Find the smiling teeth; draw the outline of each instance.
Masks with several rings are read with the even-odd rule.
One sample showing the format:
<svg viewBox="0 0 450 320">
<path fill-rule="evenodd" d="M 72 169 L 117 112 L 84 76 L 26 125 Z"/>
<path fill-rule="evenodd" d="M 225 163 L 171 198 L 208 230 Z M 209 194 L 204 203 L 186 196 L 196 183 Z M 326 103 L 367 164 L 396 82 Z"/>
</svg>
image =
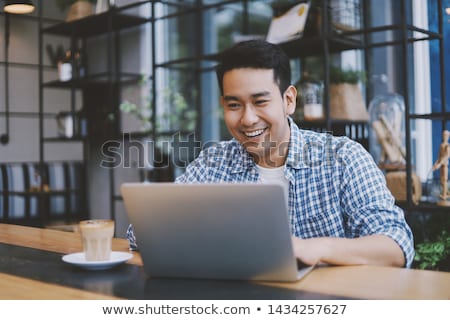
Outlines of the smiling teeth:
<svg viewBox="0 0 450 320">
<path fill-rule="evenodd" d="M 244 134 L 248 137 L 254 137 L 259 135 L 263 133 L 264 131 L 264 129 L 260 129 L 262 130 L 258 130 L 250 132 L 245 132 Z"/>
</svg>

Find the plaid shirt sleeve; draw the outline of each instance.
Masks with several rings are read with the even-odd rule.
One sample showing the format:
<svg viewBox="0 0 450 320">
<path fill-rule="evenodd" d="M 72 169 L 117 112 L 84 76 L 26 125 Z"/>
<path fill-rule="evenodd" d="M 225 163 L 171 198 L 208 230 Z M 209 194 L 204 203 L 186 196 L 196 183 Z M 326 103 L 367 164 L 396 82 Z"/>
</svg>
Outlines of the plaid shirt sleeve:
<svg viewBox="0 0 450 320">
<path fill-rule="evenodd" d="M 342 176 L 342 193 L 341 204 L 346 216 L 346 236 L 353 237 L 375 234 L 380 234 L 388 236 L 396 242 L 403 251 L 407 267 L 411 266 L 414 257 L 413 236 L 411 230 L 405 220 L 403 211 L 395 205 L 395 200 L 386 185 L 385 178 L 383 174 L 376 165 L 369 153 L 358 144 L 351 142 L 345 144 L 339 152 L 340 158 L 344 165 Z"/>
<path fill-rule="evenodd" d="M 205 163 L 205 154 L 202 150 L 198 157 L 191 162 L 188 166 L 183 174 L 176 178 L 175 183 L 185 183 L 204 182 L 207 178 L 208 169 Z"/>
<path fill-rule="evenodd" d="M 403 211 L 395 205 L 395 200 L 386 185 L 384 175 L 375 163 L 371 155 L 358 143 L 346 137 L 335 137 L 331 135 L 304 130 L 299 130 L 295 124 L 291 124 L 291 142 L 287 162 L 288 166 L 287 171 L 289 179 L 291 183 L 289 197 L 289 214 L 292 232 L 296 236 L 302 238 L 325 237 L 334 237 L 357 238 L 363 236 L 378 234 L 386 235 L 398 244 L 403 252 L 407 268 L 411 266 L 414 256 L 413 236 L 411 230 L 405 220 Z"/>
</svg>

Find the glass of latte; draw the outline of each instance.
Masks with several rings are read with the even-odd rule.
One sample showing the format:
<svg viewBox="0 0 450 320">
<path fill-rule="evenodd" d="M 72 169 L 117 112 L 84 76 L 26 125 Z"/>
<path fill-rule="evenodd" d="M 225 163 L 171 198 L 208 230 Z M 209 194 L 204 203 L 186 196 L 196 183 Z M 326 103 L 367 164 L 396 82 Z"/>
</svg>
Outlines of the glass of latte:
<svg viewBox="0 0 450 320">
<path fill-rule="evenodd" d="M 86 261 L 104 261 L 110 259 L 112 240 L 114 233 L 114 221 L 106 219 L 92 219 L 90 220 L 84 220 L 79 223 L 84 253 Z"/>
</svg>

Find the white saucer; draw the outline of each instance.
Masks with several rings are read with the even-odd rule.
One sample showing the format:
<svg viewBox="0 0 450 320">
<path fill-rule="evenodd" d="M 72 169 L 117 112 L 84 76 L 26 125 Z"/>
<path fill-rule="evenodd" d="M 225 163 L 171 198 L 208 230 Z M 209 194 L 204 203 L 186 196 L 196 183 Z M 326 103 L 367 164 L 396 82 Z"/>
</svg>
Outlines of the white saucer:
<svg viewBox="0 0 450 320">
<path fill-rule="evenodd" d="M 65 255 L 62 258 L 63 261 L 67 263 L 81 267 L 85 269 L 92 270 L 101 270 L 108 269 L 112 267 L 122 263 L 130 259 L 133 255 L 127 252 L 120 252 L 112 251 L 111 255 L 109 260 L 101 261 L 86 261 L 85 256 L 83 252 L 74 253 Z"/>
</svg>

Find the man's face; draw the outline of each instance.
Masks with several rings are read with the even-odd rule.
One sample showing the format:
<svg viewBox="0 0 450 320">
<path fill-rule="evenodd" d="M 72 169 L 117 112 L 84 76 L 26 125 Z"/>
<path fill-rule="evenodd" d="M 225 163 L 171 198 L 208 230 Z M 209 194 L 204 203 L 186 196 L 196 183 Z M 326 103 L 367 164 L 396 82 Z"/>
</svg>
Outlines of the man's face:
<svg viewBox="0 0 450 320">
<path fill-rule="evenodd" d="M 223 79 L 223 93 L 222 102 L 224 109 L 224 117 L 226 125 L 231 135 L 239 141 L 254 158 L 256 163 L 264 167 L 277 167 L 283 165 L 287 154 L 290 132 L 287 116 L 293 113 L 295 109 L 296 88 L 291 85 L 282 96 L 274 79 L 273 69 L 262 69 L 242 68 L 232 70 L 225 73 Z"/>
</svg>

